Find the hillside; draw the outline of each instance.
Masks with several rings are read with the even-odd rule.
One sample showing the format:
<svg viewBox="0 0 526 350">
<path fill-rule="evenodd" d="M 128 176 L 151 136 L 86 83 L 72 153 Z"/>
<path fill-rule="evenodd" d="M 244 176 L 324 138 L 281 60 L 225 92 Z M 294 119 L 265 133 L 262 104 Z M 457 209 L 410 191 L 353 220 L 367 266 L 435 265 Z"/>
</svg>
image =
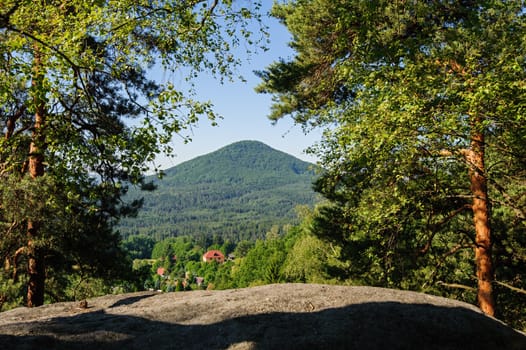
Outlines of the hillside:
<svg viewBox="0 0 526 350">
<path fill-rule="evenodd" d="M 156 349 L 367 349 L 372 350 L 395 349 L 460 350 L 513 350 L 526 349 L 526 336 L 497 320 L 484 315 L 474 306 L 457 301 L 419 293 L 380 288 L 318 285 L 310 284 L 280 284 L 235 290 L 168 293 L 145 292 L 132 294 L 110 295 L 89 300 L 82 308 L 78 302 L 52 304 L 32 309 L 20 308 L 0 313 L 0 347 L 7 349 Z"/>
<path fill-rule="evenodd" d="M 302 204 L 313 205 L 317 197 L 311 187 L 314 176 L 313 165 L 256 141 L 242 141 L 230 145 L 211 153 L 183 163 L 167 170 L 162 180 L 152 178 L 158 187 L 154 192 L 143 192 L 131 191 L 130 196 L 135 197 L 140 196 L 144 197 L 144 206 L 137 218 L 123 220 L 120 229 L 124 236 L 140 233 L 151 235 L 158 239 L 170 236 L 181 235 L 218 236 L 235 240 L 263 237 L 275 225 L 283 225 L 295 221 L 295 207 Z"/>
</svg>

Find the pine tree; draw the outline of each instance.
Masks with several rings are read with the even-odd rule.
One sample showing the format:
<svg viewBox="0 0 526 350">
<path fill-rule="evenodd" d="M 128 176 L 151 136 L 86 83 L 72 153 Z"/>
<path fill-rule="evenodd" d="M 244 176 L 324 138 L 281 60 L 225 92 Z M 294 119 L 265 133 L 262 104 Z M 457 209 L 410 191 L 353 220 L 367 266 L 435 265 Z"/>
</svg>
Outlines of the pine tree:
<svg viewBox="0 0 526 350">
<path fill-rule="evenodd" d="M 188 72 L 189 77 L 205 71 L 219 77 L 234 78 L 233 68 L 239 62 L 232 54 L 232 49 L 250 35 L 249 23 L 258 19 L 256 13 L 260 6 L 256 3 L 250 8 L 242 7 L 229 1 L 152 1 L 148 0 L 90 1 L 79 0 L 63 1 L 50 0 L 27 2 L 8 0 L 0 3 L 0 114 L 4 136 L 0 142 L 0 165 L 1 189 L 3 197 L 23 200 L 24 215 L 1 202 L 3 257 L 11 261 L 10 267 L 20 273 L 20 263 L 25 262 L 27 278 L 27 306 L 38 306 L 44 302 L 46 273 L 58 237 L 66 238 L 58 250 L 69 263 L 76 259 L 85 267 L 86 250 L 92 249 L 90 262 L 107 267 L 105 254 L 114 250 L 116 237 L 111 231 L 120 216 L 135 213 L 141 202 L 121 203 L 128 184 L 142 184 L 142 174 L 152 166 L 158 152 L 171 152 L 170 141 L 172 136 L 183 131 L 203 116 L 214 120 L 216 116 L 208 102 L 194 101 L 191 91 L 179 91 L 170 83 L 159 83 L 148 80 L 148 69 L 155 67 L 171 72 Z M 18 190 L 5 184 L 18 182 L 27 186 Z M 121 259 L 116 249 L 112 260 Z M 79 220 L 64 224 L 61 220 Z M 38 212 L 33 207 L 44 208 Z"/>
<path fill-rule="evenodd" d="M 353 247 L 347 256 L 355 256 L 358 269 L 362 262 L 386 285 L 409 287 L 416 279 L 427 280 L 436 286 L 459 285 L 455 279 L 471 277 L 471 273 L 445 274 L 447 263 L 464 256 L 466 249 L 474 250 L 475 276 L 478 302 L 483 311 L 492 316 L 495 312 L 494 291 L 495 275 L 503 277 L 504 266 L 495 266 L 493 250 L 496 236 L 500 242 L 512 239 L 516 249 L 519 245 L 512 230 L 524 231 L 526 154 L 519 144 L 525 140 L 526 128 L 522 111 L 525 105 L 525 28 L 523 1 L 459 1 L 357 1 L 300 0 L 274 5 L 273 14 L 283 22 L 292 34 L 291 46 L 297 53 L 291 60 L 276 62 L 259 74 L 263 81 L 257 91 L 274 94 L 273 121 L 289 114 L 306 127 L 327 126 L 325 137 L 317 149 L 327 172 L 318 183 L 318 189 L 336 205 L 326 213 L 341 224 L 337 230 L 321 230 L 327 235 L 340 235 L 340 240 Z M 494 222 L 498 211 L 506 212 L 514 223 L 503 231 Z M 515 269 L 515 281 L 519 281 L 525 270 Z M 416 268 L 427 264 L 427 272 Z M 437 276 L 454 281 L 450 284 Z"/>
</svg>

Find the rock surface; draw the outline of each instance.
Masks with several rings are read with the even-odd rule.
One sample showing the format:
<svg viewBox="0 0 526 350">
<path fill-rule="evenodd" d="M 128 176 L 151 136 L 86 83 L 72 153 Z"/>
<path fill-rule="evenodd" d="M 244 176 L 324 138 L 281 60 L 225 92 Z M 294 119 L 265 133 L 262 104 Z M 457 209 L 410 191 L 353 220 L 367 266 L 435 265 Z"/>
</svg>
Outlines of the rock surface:
<svg viewBox="0 0 526 350">
<path fill-rule="evenodd" d="M 20 308 L 0 313 L 0 349 L 157 349 L 383 349 L 511 349 L 526 350 L 526 335 L 510 328 L 499 321 L 484 315 L 474 306 L 452 300 L 411 292 L 379 288 L 296 284 L 279 284 L 237 290 L 166 293 L 147 292 L 119 295 L 112 295 L 91 299 L 82 307 L 78 302 L 52 304 L 32 309 Z"/>
</svg>

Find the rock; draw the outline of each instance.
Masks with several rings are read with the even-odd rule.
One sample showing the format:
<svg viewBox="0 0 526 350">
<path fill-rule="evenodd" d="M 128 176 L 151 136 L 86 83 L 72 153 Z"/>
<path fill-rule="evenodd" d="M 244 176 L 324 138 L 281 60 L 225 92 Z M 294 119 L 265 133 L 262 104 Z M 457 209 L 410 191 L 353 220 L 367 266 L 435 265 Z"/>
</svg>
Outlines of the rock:
<svg viewBox="0 0 526 350">
<path fill-rule="evenodd" d="M 381 349 L 510 349 L 526 350 L 526 335 L 493 318 L 484 315 L 474 306 L 453 300 L 412 292 L 378 288 L 300 284 L 280 284 L 235 290 L 164 293 L 148 292 L 106 296 L 89 300 L 84 308 L 79 308 L 77 303 L 58 303 L 31 309 L 20 308 L 0 313 L 0 347 L 7 349 L 159 349 Z"/>
</svg>

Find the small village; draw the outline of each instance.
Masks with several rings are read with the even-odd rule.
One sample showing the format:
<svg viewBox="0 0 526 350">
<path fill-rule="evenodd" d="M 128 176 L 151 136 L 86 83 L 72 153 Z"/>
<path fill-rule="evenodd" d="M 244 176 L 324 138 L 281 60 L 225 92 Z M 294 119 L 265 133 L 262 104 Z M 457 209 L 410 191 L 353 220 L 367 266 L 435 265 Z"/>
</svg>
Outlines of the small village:
<svg viewBox="0 0 526 350">
<path fill-rule="evenodd" d="M 170 271 L 170 267 L 159 266 L 155 271 L 155 276 L 153 279 L 154 286 L 147 289 L 152 290 L 169 292 L 178 291 L 184 291 L 196 289 L 214 289 L 214 285 L 208 281 L 206 281 L 204 277 L 195 275 L 189 271 L 185 271 L 183 276 L 173 274 L 173 271 Z M 231 252 L 225 259 L 225 255 L 219 250 L 214 249 L 205 252 L 202 257 L 202 262 L 213 266 L 223 264 L 227 261 L 232 261 L 235 259 L 235 255 Z M 151 260 L 155 266 L 166 259 L 161 259 L 159 260 Z M 171 257 L 172 262 L 177 263 L 177 257 L 175 256 Z M 168 264 L 168 266 L 176 266 L 174 265 Z"/>
</svg>

